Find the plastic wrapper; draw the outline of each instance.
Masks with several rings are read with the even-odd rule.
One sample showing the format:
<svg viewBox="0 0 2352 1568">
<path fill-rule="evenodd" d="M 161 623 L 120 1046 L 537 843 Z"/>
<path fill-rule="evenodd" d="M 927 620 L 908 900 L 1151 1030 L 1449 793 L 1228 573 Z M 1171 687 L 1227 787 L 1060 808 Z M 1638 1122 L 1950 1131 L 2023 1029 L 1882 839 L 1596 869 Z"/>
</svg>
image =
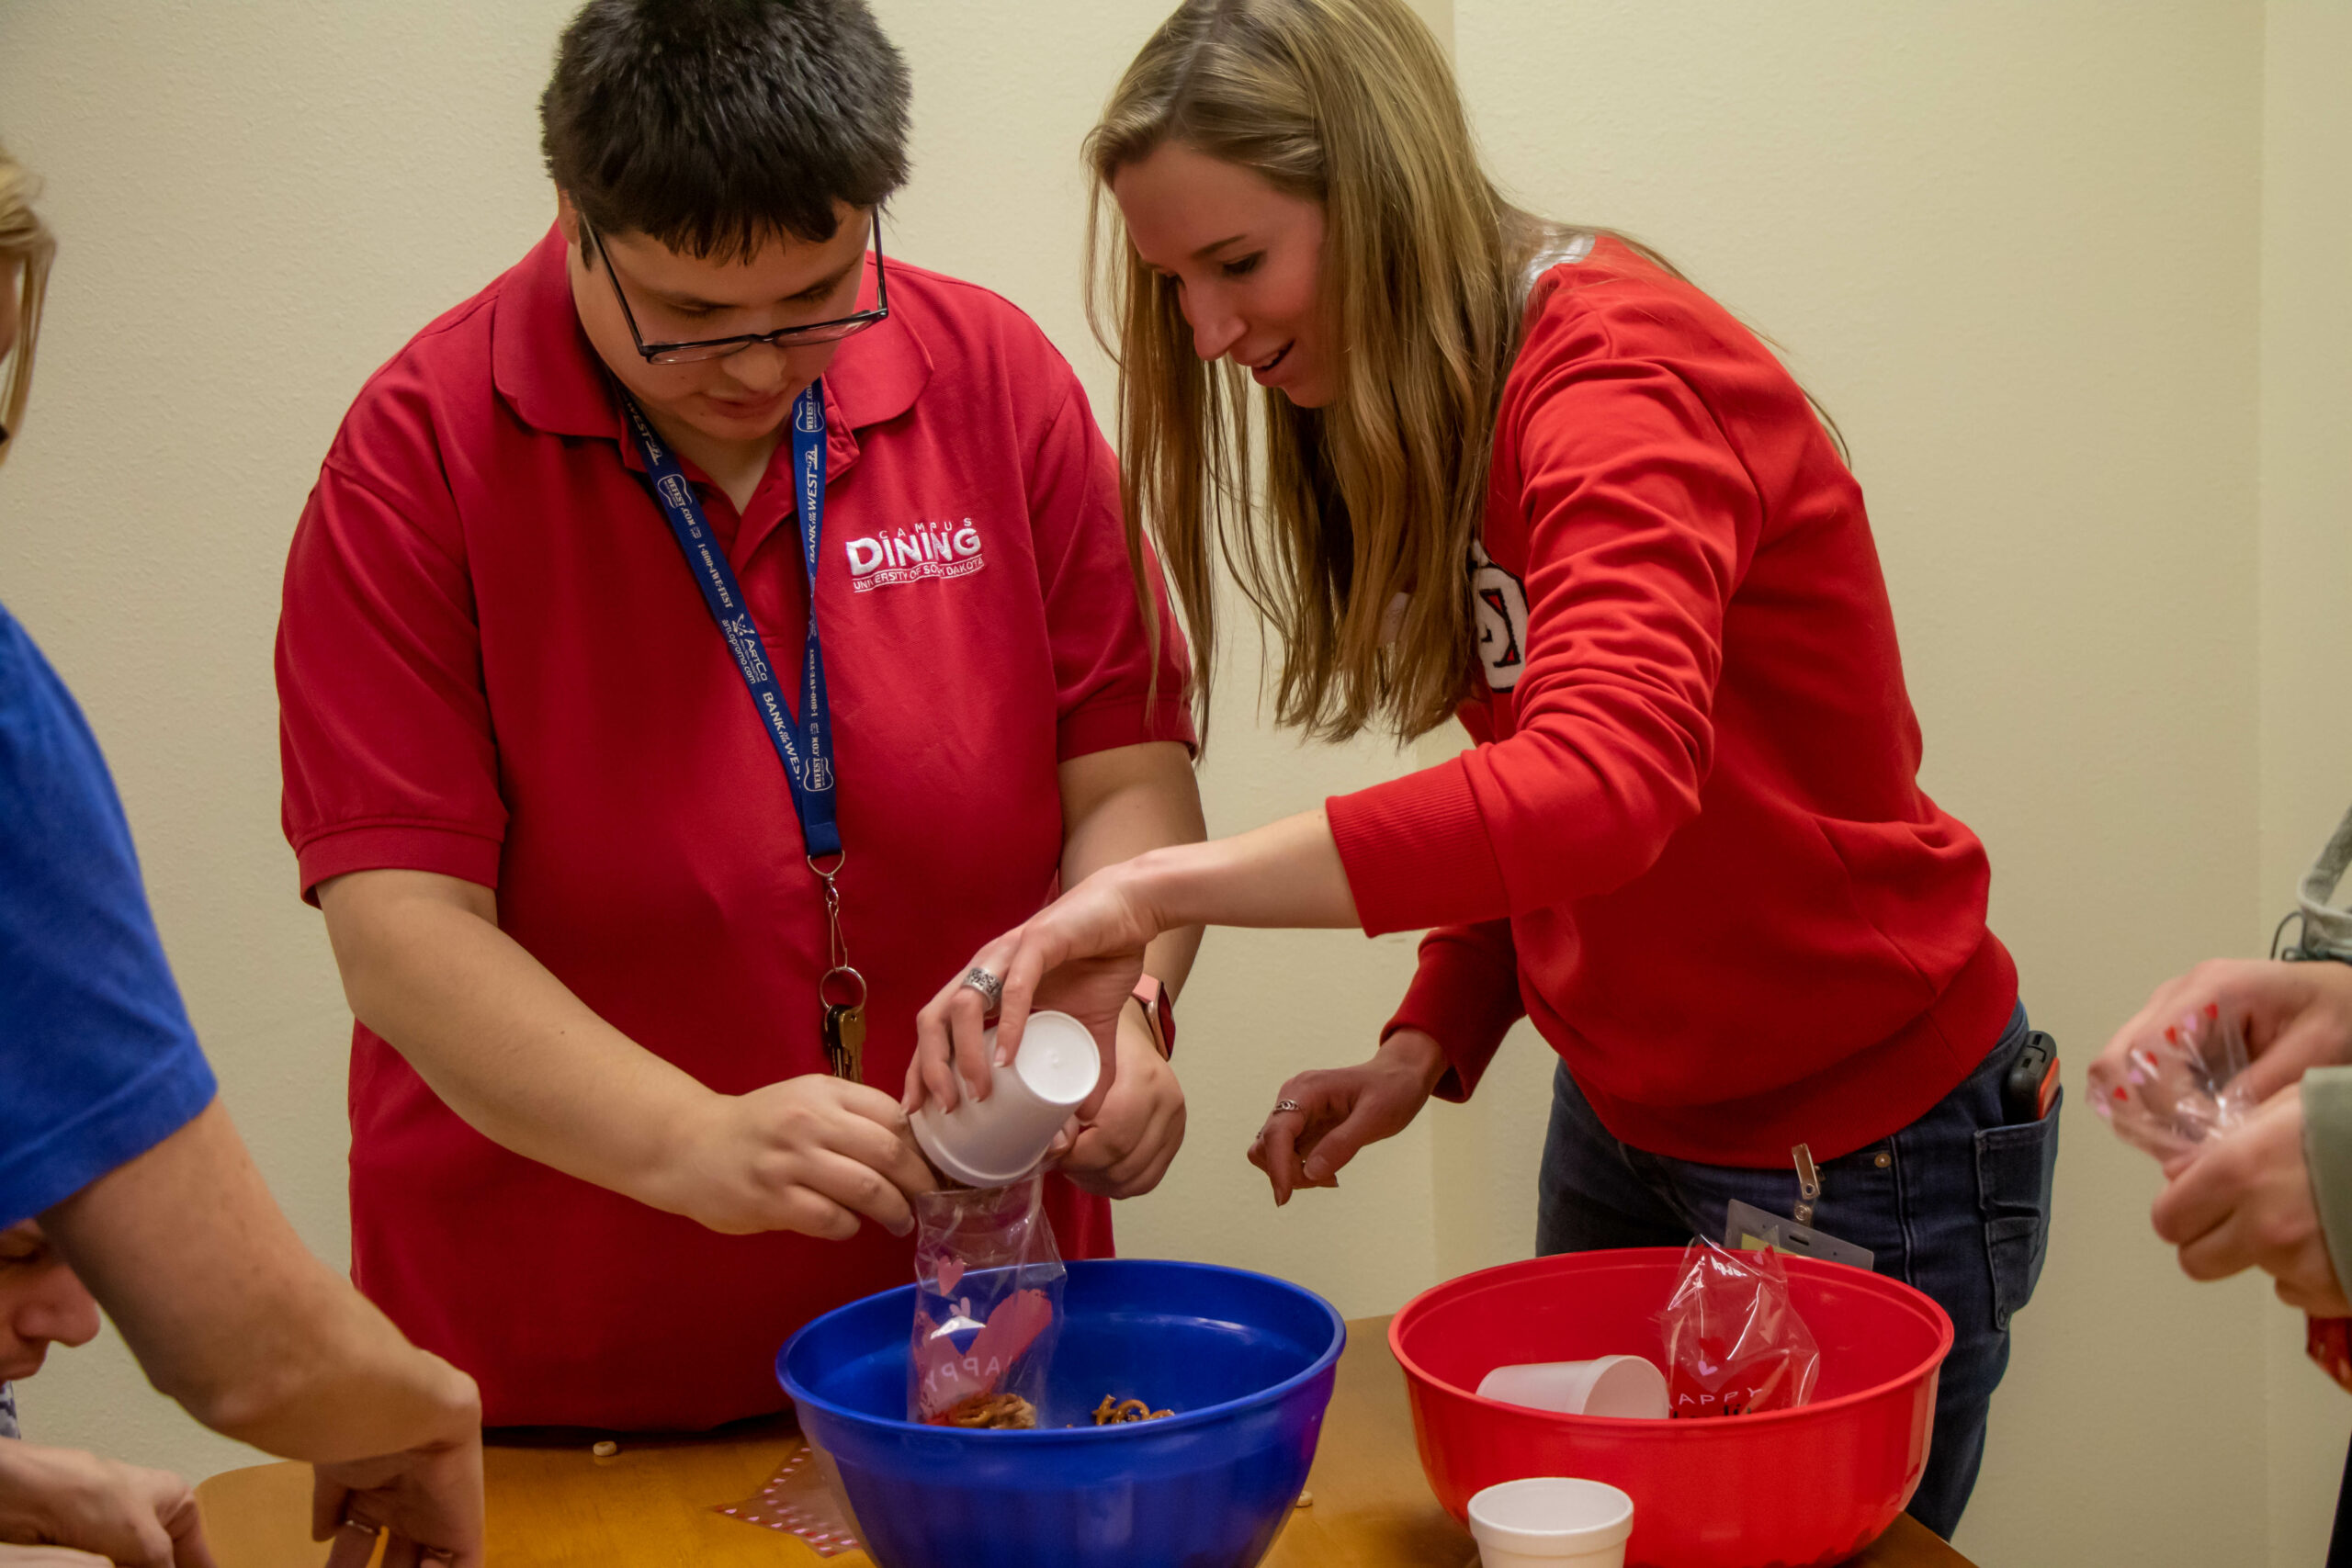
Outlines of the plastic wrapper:
<svg viewBox="0 0 2352 1568">
<path fill-rule="evenodd" d="M 1676 1418 L 1732 1416 L 1792 1408 L 1810 1403 L 1820 1371 L 1820 1352 L 1813 1333 L 1792 1304 L 1786 1269 L 1770 1249 L 1736 1252 L 1704 1238 L 1691 1242 L 1662 1319 L 1670 1416 Z"/>
<path fill-rule="evenodd" d="M 2103 1059 L 2093 1064 L 2089 1075 L 2094 1107 L 2126 1141 L 2166 1162 L 2189 1153 L 2209 1139 L 2231 1132 L 2249 1120 L 2259 1104 L 2241 1077 L 2250 1060 L 2240 1025 L 2213 1002 L 2169 1025 L 2160 1041 L 2133 1048 L 2120 1069 Z M 2306 1354 L 2341 1386 L 2352 1392 L 2352 1323 L 2306 1315 Z"/>
<path fill-rule="evenodd" d="M 2240 1080 L 2249 1058 L 2239 1022 L 2211 1003 L 2169 1024 L 2160 1038 L 2132 1049 L 2123 1066 L 2100 1059 L 2088 1072 L 2094 1108 L 2126 1141 L 2165 1162 L 2185 1155 L 2209 1138 L 2243 1123 L 2257 1107 L 2254 1097 Z"/>
<path fill-rule="evenodd" d="M 711 1511 L 747 1524 L 798 1536 L 820 1558 L 828 1558 L 862 1548 L 855 1524 L 822 1455 L 806 1442 L 795 1449 L 756 1495 L 741 1502 L 718 1506 Z"/>
<path fill-rule="evenodd" d="M 1008 1187 L 934 1192 L 917 1198 L 916 1297 L 908 1397 L 910 1418 L 934 1425 L 1018 1427 L 1038 1426 L 1054 1348 L 1062 1321 L 1065 1272 L 1043 1204 L 1041 1176 Z"/>
</svg>

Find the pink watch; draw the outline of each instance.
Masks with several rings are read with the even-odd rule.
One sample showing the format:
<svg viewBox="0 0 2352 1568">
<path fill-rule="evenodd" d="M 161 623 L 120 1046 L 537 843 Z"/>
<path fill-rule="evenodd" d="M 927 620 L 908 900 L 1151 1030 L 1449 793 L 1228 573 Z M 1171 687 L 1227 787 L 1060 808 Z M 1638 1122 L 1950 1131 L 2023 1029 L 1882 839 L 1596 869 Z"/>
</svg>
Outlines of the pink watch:
<svg viewBox="0 0 2352 1568">
<path fill-rule="evenodd" d="M 1134 999 L 1140 1004 L 1148 1027 L 1163 1059 L 1171 1059 L 1175 1035 L 1172 995 L 1159 978 L 1147 973 L 1139 979 L 1132 993 Z"/>
</svg>

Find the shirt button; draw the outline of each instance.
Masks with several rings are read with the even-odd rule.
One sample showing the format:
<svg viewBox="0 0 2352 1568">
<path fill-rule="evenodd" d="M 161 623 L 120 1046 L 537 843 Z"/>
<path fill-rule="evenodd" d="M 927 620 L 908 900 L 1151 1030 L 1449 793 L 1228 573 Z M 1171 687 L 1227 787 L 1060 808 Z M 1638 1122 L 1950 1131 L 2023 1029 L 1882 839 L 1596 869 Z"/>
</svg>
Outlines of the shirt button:
<svg viewBox="0 0 2352 1568">
<path fill-rule="evenodd" d="M 1875 1156 L 1874 1162 L 1875 1167 L 1883 1169 L 1888 1168 L 1891 1163 L 1891 1155 L 1887 1152 L 1882 1151 Z"/>
</svg>

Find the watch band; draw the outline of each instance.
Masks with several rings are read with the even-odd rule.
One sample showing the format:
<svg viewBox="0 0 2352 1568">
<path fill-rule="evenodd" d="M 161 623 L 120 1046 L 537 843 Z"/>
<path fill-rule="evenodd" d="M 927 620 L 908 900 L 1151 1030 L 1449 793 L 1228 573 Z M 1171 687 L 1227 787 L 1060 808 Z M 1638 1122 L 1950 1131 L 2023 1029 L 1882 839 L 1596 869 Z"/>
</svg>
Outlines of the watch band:
<svg viewBox="0 0 2352 1568">
<path fill-rule="evenodd" d="M 1163 1059 L 1172 1059 L 1175 1032 L 1172 994 L 1159 978 L 1147 973 L 1139 979 L 1132 994 L 1135 1000 L 1139 1004 L 1148 1030 Z"/>
</svg>

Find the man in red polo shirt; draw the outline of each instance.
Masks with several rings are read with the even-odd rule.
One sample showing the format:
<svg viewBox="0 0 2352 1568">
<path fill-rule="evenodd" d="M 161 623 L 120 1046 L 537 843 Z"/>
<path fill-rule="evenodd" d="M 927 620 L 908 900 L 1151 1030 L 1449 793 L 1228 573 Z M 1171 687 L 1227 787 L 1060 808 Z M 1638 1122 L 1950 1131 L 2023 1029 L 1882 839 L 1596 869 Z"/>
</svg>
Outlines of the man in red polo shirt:
<svg viewBox="0 0 2352 1568">
<path fill-rule="evenodd" d="M 567 28 L 541 108 L 558 222 L 521 263 L 422 333 L 362 389 L 327 457 L 290 550 L 278 649 L 287 832 L 327 923 L 354 1012 L 352 1201 L 356 1281 L 413 1337 L 478 1377 L 488 1423 L 691 1429 L 779 1407 L 773 1354 L 809 1315 L 908 1278 L 910 1197 L 931 1184 L 896 1102 L 920 1005 L 955 961 L 1096 867 L 1202 833 L 1177 638 L 1152 640 L 1123 532 L 1115 467 L 1069 368 L 1019 311 L 983 289 L 883 259 L 878 205 L 904 179 L 907 73 L 860 0 L 593 0 Z M 1155 1185 L 1182 1138 L 1183 1103 L 1144 1007 L 1122 1021 L 1118 1085 L 1072 1144 L 1050 1200 L 1066 1254 L 1108 1250 L 1107 1197 Z M 1190 964 L 1193 936 L 1158 950 L 1151 972 L 1172 988 Z M 1157 626 L 1172 625 L 1148 562 Z"/>
</svg>

